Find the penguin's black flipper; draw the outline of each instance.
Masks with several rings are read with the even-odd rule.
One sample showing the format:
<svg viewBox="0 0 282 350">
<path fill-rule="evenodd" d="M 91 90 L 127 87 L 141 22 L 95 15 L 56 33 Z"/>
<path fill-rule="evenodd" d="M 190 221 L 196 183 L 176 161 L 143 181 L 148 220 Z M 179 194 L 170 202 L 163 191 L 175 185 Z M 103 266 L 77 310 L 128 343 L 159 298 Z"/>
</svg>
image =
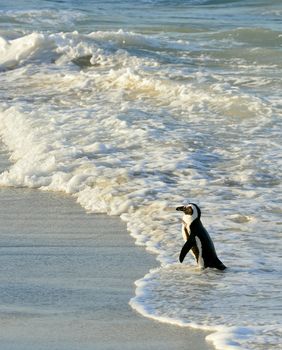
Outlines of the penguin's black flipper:
<svg viewBox="0 0 282 350">
<path fill-rule="evenodd" d="M 196 244 L 194 236 L 193 238 L 191 235 L 184 245 L 181 250 L 179 257 L 179 261 L 182 263 L 185 257 L 191 248 Z"/>
</svg>

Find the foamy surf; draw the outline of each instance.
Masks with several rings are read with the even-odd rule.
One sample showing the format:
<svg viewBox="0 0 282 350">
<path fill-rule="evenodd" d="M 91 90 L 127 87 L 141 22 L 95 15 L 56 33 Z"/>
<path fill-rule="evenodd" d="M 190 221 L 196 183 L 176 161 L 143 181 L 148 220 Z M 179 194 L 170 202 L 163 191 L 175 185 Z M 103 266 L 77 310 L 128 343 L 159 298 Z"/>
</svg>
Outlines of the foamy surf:
<svg viewBox="0 0 282 350">
<path fill-rule="evenodd" d="M 5 68 L 11 68 L 15 67 L 20 63 L 25 60 L 26 60 L 35 54 L 37 50 L 40 50 L 41 45 L 44 41 L 44 35 L 35 33 L 19 38 L 12 40 L 6 40 L 0 37 L 0 51 L 1 55 L 0 62 L 0 67 Z"/>
<path fill-rule="evenodd" d="M 278 344 L 281 334 L 281 328 L 272 325 L 270 320 L 268 325 L 261 326 L 259 318 L 256 323 L 251 320 L 263 310 L 258 311 L 251 295 L 247 296 L 245 291 L 250 290 L 262 296 L 253 282 L 244 288 L 236 278 L 242 278 L 242 284 L 247 283 L 252 277 L 252 272 L 238 271 L 232 268 L 222 274 L 213 270 L 201 271 L 194 267 L 180 267 L 175 265 L 152 270 L 142 279 L 136 282 L 136 296 L 130 300 L 130 306 L 143 315 L 158 321 L 177 325 L 183 327 L 190 327 L 211 332 L 205 339 L 214 345 L 216 349 L 224 350 L 245 349 L 263 349 L 266 343 L 269 348 L 279 348 Z M 260 287 L 260 291 L 267 288 L 268 280 Z M 278 297 L 278 288 L 275 288 L 274 294 L 273 298 Z M 248 309 L 248 316 L 242 311 Z M 252 347 L 255 338 L 256 347 Z M 272 271 L 266 271 L 265 276 Z M 242 294 L 238 293 L 241 288 Z"/>
<path fill-rule="evenodd" d="M 280 102 L 277 88 L 281 65 L 278 59 L 282 55 L 275 48 L 280 39 L 276 30 L 259 31 L 270 40 L 266 48 L 260 47 L 259 51 L 272 50 L 272 54 L 254 64 L 253 58 L 259 44 L 253 30 L 239 28 L 206 32 L 194 30 L 190 36 L 182 32 L 145 34 L 123 30 L 89 31 L 83 34 L 79 30 L 49 32 L 4 36 L 1 41 L 1 71 L 2 87 L 0 121 L 1 140 L 9 150 L 12 164 L 0 177 L 1 186 L 30 187 L 48 191 L 61 191 L 71 194 L 88 212 L 105 212 L 111 215 L 120 215 L 138 244 L 155 253 L 161 265 L 136 283 L 136 295 L 130 302 L 131 306 L 146 317 L 178 325 L 206 329 L 212 333 L 206 338 L 218 349 L 279 349 L 282 326 L 277 311 L 281 302 L 281 270 L 277 260 L 279 256 L 279 216 L 281 212 Z M 212 236 L 219 256 L 229 268 L 224 274 L 211 270 L 199 271 L 190 256 L 184 266 L 178 263 L 178 255 L 182 245 L 180 216 L 173 208 L 189 200 L 198 202 L 203 212 L 203 222 Z M 42 24 L 55 22 L 55 14 L 45 12 L 46 17 Z M 69 19 L 72 25 L 85 17 L 71 15 Z"/>
</svg>

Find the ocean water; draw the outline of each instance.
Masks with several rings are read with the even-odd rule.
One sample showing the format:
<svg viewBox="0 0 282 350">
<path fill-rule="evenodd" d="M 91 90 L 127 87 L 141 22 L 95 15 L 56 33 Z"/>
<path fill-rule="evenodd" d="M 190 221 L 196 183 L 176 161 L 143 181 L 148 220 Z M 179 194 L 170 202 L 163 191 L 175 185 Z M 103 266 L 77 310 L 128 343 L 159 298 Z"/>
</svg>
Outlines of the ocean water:
<svg viewBox="0 0 282 350">
<path fill-rule="evenodd" d="M 136 282 L 136 295 L 130 302 L 131 306 L 145 316 L 176 325 L 210 330 L 211 334 L 206 338 L 219 350 L 260 349 L 264 350 L 281 349 L 282 328 L 281 199 L 281 148 L 282 4 L 280 0 L 187 0 L 93 1 L 49 0 L 33 1 L 15 0 L 11 2 L 0 1 L 0 135 L 3 146 L 10 154 L 11 166 L 0 175 L 0 186 L 30 187 L 48 191 L 61 191 L 71 194 L 87 211 L 120 215 L 137 244 L 155 253 L 160 266 Z M 182 244 L 181 217 L 174 207 L 190 201 L 197 203 L 202 208 L 202 220 L 213 239 L 220 259 L 230 268 L 222 273 L 212 269 L 198 270 L 191 255 L 181 264 L 177 261 Z"/>
</svg>

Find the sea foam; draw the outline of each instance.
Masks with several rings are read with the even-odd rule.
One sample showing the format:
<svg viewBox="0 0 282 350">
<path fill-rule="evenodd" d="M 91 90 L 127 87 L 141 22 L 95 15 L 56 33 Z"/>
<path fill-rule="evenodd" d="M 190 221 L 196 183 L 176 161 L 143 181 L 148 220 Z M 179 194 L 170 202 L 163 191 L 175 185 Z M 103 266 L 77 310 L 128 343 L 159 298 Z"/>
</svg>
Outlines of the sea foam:
<svg viewBox="0 0 282 350">
<path fill-rule="evenodd" d="M 219 349 L 278 349 L 281 325 L 276 311 L 281 302 L 281 270 L 274 257 L 279 257 L 279 222 L 281 193 L 280 168 L 279 108 L 258 94 L 249 91 L 253 70 L 247 60 L 234 59 L 229 67 L 230 73 L 226 75 L 212 68 L 219 60 L 210 54 L 189 57 L 189 40 L 180 43 L 170 38 L 119 31 L 114 32 L 31 34 L 12 40 L 1 39 L 3 91 L 0 114 L 0 127 L 1 139 L 10 152 L 11 166 L 0 175 L 1 186 L 30 187 L 48 191 L 60 191 L 71 194 L 88 212 L 103 212 L 113 215 L 120 215 L 136 242 L 155 254 L 160 265 L 137 282 L 136 295 L 130 302 L 131 306 L 144 315 L 163 322 L 204 329 L 213 333 L 206 338 Z M 182 245 L 180 218 L 174 207 L 190 200 L 198 202 L 203 212 L 203 222 L 212 236 L 219 256 L 229 268 L 225 273 L 210 270 L 200 271 L 190 256 L 182 266 L 178 262 L 178 255 Z M 256 76 L 260 89 L 267 87 L 263 67 L 256 67 Z M 209 69 L 187 69 L 187 63 L 204 61 Z M 177 50 L 178 65 L 170 63 Z M 226 66 L 227 62 L 224 57 L 221 65 Z M 242 70 L 240 78 L 237 69 Z"/>
<path fill-rule="evenodd" d="M 32 33 L 32 34 L 19 38 L 12 40 L 6 40 L 0 37 L 0 51 L 1 55 L 0 62 L 0 67 L 5 68 L 11 68 L 16 66 L 23 61 L 27 59 L 36 53 L 40 48 L 44 42 L 44 35 L 36 33 Z"/>
</svg>

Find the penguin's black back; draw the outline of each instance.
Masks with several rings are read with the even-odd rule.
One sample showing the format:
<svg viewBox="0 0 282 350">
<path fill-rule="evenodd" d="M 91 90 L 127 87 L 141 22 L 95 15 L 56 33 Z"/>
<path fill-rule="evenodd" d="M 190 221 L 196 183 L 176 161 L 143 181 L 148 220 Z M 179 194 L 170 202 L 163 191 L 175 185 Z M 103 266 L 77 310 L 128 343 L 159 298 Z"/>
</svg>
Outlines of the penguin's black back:
<svg viewBox="0 0 282 350">
<path fill-rule="evenodd" d="M 200 219 L 195 219 L 190 226 L 190 230 L 191 234 L 192 235 L 200 240 L 202 248 L 202 258 L 204 263 L 204 267 L 207 268 L 207 267 L 216 268 L 220 270 L 224 270 L 226 267 L 219 259 L 217 256 L 213 242 L 210 236 L 207 231 L 204 227 Z"/>
</svg>

